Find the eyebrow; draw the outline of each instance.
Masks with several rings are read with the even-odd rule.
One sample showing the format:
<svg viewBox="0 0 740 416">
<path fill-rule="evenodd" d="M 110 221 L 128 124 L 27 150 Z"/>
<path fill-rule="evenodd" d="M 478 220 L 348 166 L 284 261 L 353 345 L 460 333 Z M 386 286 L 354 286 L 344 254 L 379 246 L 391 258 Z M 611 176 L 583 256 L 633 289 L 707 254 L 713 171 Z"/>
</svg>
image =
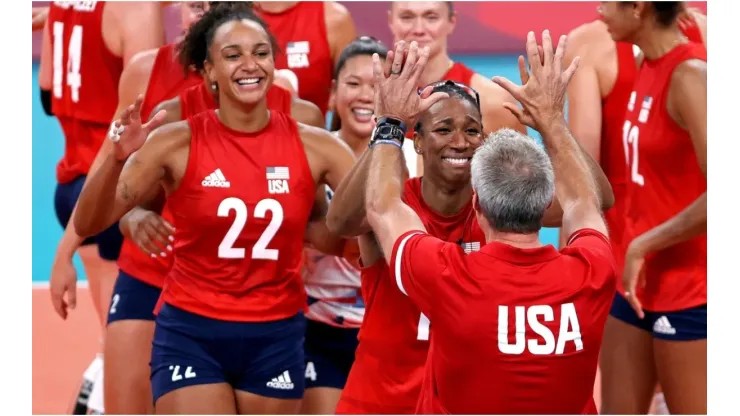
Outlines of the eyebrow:
<svg viewBox="0 0 740 416">
<path fill-rule="evenodd" d="M 234 48 L 241 49 L 241 45 L 235 44 L 229 44 L 222 47 L 221 50 L 224 50 L 230 48 Z M 253 48 L 265 46 L 269 46 L 270 45 L 266 42 L 260 42 L 253 45 Z"/>
</svg>

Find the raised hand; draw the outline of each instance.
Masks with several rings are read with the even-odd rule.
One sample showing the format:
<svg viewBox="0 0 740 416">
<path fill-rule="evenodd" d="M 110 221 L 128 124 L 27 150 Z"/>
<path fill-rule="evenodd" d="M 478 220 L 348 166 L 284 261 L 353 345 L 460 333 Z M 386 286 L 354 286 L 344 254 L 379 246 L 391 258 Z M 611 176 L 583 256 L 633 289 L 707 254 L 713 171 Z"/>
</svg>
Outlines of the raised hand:
<svg viewBox="0 0 740 416">
<path fill-rule="evenodd" d="M 127 159 L 130 155 L 140 149 L 146 141 L 149 133 L 158 127 L 164 122 L 166 115 L 166 110 L 161 110 L 148 122 L 142 125 L 141 114 L 141 108 L 143 101 L 143 95 L 139 95 L 134 103 L 124 110 L 120 118 L 112 123 L 109 133 L 109 137 L 115 144 L 115 154 L 117 159 L 123 161 Z"/>
<path fill-rule="evenodd" d="M 373 54 L 373 67 L 375 79 L 375 114 L 378 118 L 383 117 L 392 117 L 404 121 L 407 126 L 412 126 L 419 114 L 427 109 L 436 102 L 449 95 L 440 92 L 432 94 L 432 88 L 425 89 L 420 96 L 418 92 L 418 81 L 428 61 L 429 55 L 429 47 L 419 48 L 417 42 L 412 42 L 407 50 L 405 41 L 400 41 L 395 44 L 394 49 L 387 55 L 385 65 L 382 64 L 378 55 Z"/>
<path fill-rule="evenodd" d="M 553 47 L 549 31 L 545 30 L 542 35 L 542 47 L 537 46 L 534 32 L 528 32 L 526 47 L 531 74 L 527 70 L 523 56 L 518 57 L 519 68 L 522 85 L 518 86 L 507 79 L 502 77 L 494 77 L 493 81 L 501 86 L 520 102 L 523 108 L 505 102 L 504 106 L 516 116 L 520 122 L 537 130 L 541 127 L 564 118 L 564 106 L 567 87 L 578 66 L 579 57 L 575 58 L 567 69 L 563 70 L 562 64 L 567 38 L 564 34 L 560 39 L 554 54 Z"/>
</svg>

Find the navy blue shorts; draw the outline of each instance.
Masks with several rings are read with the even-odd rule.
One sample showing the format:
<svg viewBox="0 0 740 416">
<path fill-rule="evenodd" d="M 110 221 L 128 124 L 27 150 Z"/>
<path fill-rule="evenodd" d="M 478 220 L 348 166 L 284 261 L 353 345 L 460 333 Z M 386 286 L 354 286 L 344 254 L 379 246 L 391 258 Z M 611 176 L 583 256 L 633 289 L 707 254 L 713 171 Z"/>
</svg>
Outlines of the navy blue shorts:
<svg viewBox="0 0 740 416">
<path fill-rule="evenodd" d="M 154 309 L 161 293 L 161 289 L 139 280 L 119 269 L 119 274 L 116 280 L 109 308 L 107 322 L 109 324 L 122 320 L 138 320 L 155 321 Z"/>
<path fill-rule="evenodd" d="M 86 176 L 80 176 L 70 182 L 62 184 L 57 184 L 54 200 L 55 211 L 59 222 L 63 228 L 66 228 L 83 187 Z M 100 257 L 106 260 L 114 261 L 118 259 L 123 240 L 122 234 L 120 232 L 118 223 L 116 223 L 96 236 L 85 239 L 82 245 L 97 244 Z"/>
<path fill-rule="evenodd" d="M 336 327 L 308 319 L 306 331 L 305 362 L 306 360 L 305 378 L 306 388 L 325 387 L 343 389 L 354 361 L 358 340 L 359 329 Z"/>
<path fill-rule="evenodd" d="M 672 341 L 689 341 L 707 339 L 707 304 L 682 310 L 670 312 L 655 312 L 644 310 L 645 315 L 643 319 L 638 318 L 628 302 L 621 294 L 617 293 L 614 299 L 610 313 L 614 318 L 651 333 L 655 338 Z"/>
<path fill-rule="evenodd" d="M 167 393 L 186 386 L 220 383 L 228 383 L 235 389 L 266 397 L 285 399 L 301 399 L 304 392 L 304 337 L 306 324 L 304 315 L 300 313 L 284 320 L 268 322 L 227 322 L 199 316 L 165 303 L 157 314 L 151 362 L 151 380 L 154 402 Z"/>
</svg>

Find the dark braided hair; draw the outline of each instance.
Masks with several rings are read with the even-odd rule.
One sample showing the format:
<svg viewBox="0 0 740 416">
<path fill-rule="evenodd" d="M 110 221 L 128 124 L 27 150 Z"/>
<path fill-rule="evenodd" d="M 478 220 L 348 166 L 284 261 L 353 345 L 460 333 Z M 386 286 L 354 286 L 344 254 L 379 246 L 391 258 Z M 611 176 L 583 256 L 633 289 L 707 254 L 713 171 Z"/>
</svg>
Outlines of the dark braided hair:
<svg viewBox="0 0 740 416">
<path fill-rule="evenodd" d="M 461 101 L 466 101 L 470 103 L 474 109 L 476 108 L 482 124 L 482 113 L 479 105 L 475 97 L 465 89 L 454 83 L 448 82 L 434 87 L 431 93 L 440 92 L 448 93 L 449 98 L 454 98 Z M 414 130 L 422 134 L 422 130 L 421 121 L 418 121 Z"/>
<path fill-rule="evenodd" d="M 339 75 L 349 59 L 359 56 L 372 56 L 375 52 L 379 55 L 381 59 L 385 59 L 388 52 L 388 48 L 375 38 L 368 36 L 360 36 L 345 47 L 339 57 L 336 67 L 334 71 L 333 80 L 337 81 Z M 334 111 L 331 124 L 331 131 L 338 131 L 341 127 L 341 121 L 338 112 Z"/>
<path fill-rule="evenodd" d="M 209 50 L 216 32 L 223 24 L 233 21 L 248 20 L 258 23 L 267 33 L 272 49 L 273 57 L 278 49 L 277 42 L 264 21 L 254 13 L 253 2 L 211 2 L 211 7 L 200 19 L 191 26 L 179 47 L 179 60 L 187 74 L 193 67 L 199 72 L 204 70 L 204 62 L 210 59 Z"/>
</svg>

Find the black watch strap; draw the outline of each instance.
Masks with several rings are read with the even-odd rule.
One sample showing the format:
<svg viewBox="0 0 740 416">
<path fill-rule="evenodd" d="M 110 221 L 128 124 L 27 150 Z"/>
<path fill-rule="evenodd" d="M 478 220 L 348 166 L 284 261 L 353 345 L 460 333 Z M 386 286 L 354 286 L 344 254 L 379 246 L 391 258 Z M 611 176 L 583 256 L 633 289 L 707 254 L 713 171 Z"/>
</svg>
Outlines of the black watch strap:
<svg viewBox="0 0 740 416">
<path fill-rule="evenodd" d="M 405 135 L 408 130 L 408 126 L 401 120 L 396 118 L 388 117 L 380 117 L 382 118 L 378 119 L 376 124 L 389 124 L 397 126 L 404 132 Z"/>
</svg>

